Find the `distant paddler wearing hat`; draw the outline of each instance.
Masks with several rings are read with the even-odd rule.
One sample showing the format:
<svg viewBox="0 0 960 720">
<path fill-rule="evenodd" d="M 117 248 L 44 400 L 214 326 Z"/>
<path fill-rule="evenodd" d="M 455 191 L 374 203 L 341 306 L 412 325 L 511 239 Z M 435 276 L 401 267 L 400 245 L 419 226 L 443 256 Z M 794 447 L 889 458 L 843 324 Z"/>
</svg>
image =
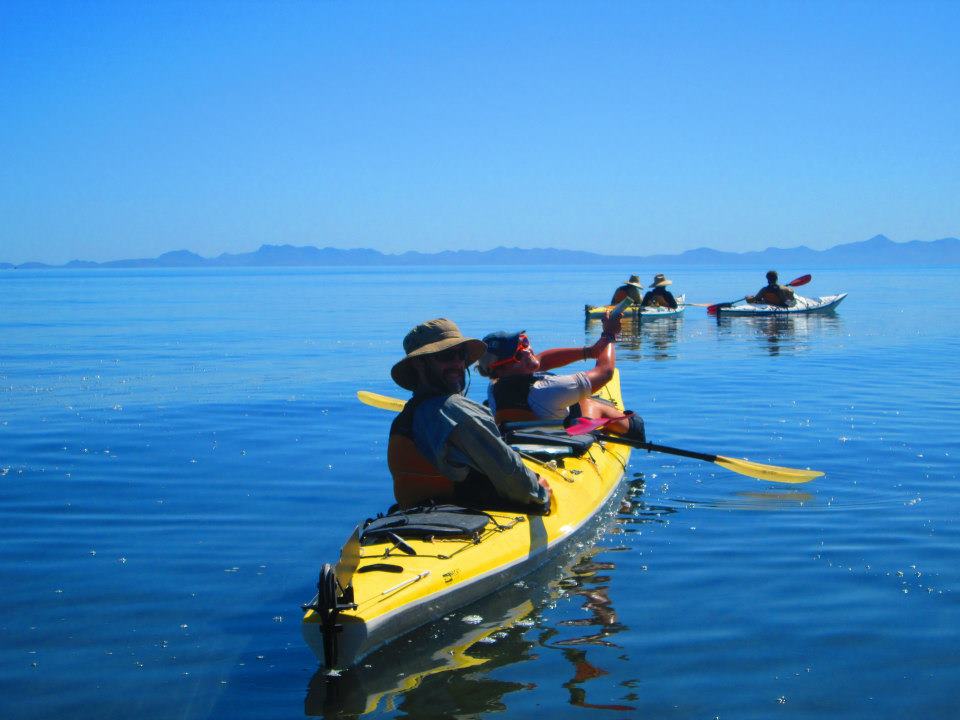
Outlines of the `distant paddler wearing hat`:
<svg viewBox="0 0 960 720">
<path fill-rule="evenodd" d="M 630 298 L 634 304 L 640 304 L 641 300 L 641 292 L 643 286 L 637 275 L 631 275 L 626 283 L 616 289 L 611 300 L 610 305 L 616 305 L 626 298 Z"/>
<path fill-rule="evenodd" d="M 391 425 L 388 448 L 388 465 L 393 476 L 395 497 L 402 507 L 411 507 L 429 502 L 449 502 L 468 507 L 517 510 L 533 514 L 543 514 L 549 511 L 550 493 L 548 485 L 523 463 L 519 455 L 504 442 L 489 410 L 464 396 L 466 369 L 486 352 L 486 346 L 481 340 L 464 337 L 455 323 L 445 318 L 437 318 L 416 326 L 403 338 L 405 356 L 392 367 L 391 375 L 395 382 L 414 394 Z"/>
<path fill-rule="evenodd" d="M 643 307 L 649 307 L 656 306 L 675 309 L 679 306 L 673 294 L 665 288 L 673 282 L 669 279 L 662 273 L 658 273 L 654 277 L 650 290 L 644 295 L 641 303 Z"/>
</svg>

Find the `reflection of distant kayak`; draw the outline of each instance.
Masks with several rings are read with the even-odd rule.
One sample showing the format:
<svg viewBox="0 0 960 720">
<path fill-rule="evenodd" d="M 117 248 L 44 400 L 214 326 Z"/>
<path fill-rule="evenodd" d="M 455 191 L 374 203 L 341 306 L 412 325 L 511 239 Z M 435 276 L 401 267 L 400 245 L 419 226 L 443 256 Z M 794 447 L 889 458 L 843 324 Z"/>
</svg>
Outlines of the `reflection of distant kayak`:
<svg viewBox="0 0 960 720">
<path fill-rule="evenodd" d="M 771 305 L 763 305 L 749 304 L 725 307 L 720 307 L 717 314 L 724 317 L 737 316 L 758 316 L 801 315 L 828 312 L 834 310 L 846 296 L 846 293 L 815 298 L 807 298 L 796 295 L 796 305 L 787 308 Z"/>
<path fill-rule="evenodd" d="M 641 320 L 654 319 L 672 317 L 677 317 L 682 315 L 686 307 L 684 303 L 685 296 L 681 295 L 676 298 L 679 306 L 675 309 L 657 306 L 642 307 L 638 305 L 632 305 L 627 307 L 623 312 L 623 317 L 632 317 L 636 318 L 639 314 Z M 585 313 L 588 318 L 603 318 L 607 311 L 614 309 L 612 305 L 600 306 L 585 305 Z"/>
</svg>

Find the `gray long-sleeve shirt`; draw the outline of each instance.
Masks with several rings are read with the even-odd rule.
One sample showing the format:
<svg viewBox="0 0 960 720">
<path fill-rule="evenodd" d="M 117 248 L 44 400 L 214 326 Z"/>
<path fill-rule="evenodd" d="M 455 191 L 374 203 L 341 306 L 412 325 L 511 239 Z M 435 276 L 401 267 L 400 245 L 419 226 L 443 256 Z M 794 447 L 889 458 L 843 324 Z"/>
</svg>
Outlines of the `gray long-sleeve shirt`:
<svg viewBox="0 0 960 720">
<path fill-rule="evenodd" d="M 461 395 L 433 396 L 422 401 L 416 409 L 413 421 L 414 440 L 418 448 L 444 475 L 454 482 L 466 481 L 471 467 L 489 478 L 499 494 L 506 499 L 524 504 L 543 504 L 547 493 L 539 486 L 536 474 L 524 465 L 519 455 L 504 442 L 489 410 L 483 406 Z"/>
</svg>

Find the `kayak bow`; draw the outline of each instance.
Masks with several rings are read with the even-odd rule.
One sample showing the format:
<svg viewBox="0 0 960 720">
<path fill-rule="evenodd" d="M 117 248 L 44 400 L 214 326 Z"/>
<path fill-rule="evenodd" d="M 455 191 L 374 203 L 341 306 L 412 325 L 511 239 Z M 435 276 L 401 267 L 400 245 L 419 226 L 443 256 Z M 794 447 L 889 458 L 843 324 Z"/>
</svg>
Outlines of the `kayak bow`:
<svg viewBox="0 0 960 720">
<path fill-rule="evenodd" d="M 411 537 L 400 527 L 373 537 L 364 536 L 369 523 L 360 523 L 343 546 L 337 565 L 326 564 L 320 572 L 317 595 L 304 608 L 302 634 L 319 659 L 329 668 L 342 668 L 354 664 L 379 647 L 462 606 L 486 596 L 528 574 L 570 545 L 571 538 L 581 533 L 608 503 L 612 502 L 632 450 L 612 438 L 582 438 L 579 447 L 560 429 L 555 443 L 548 433 L 525 432 L 515 445 L 527 465 L 550 484 L 554 502 L 548 516 L 527 515 L 516 511 L 485 511 L 486 523 L 473 535 L 444 537 Z M 597 395 L 623 409 L 618 374 Z M 360 399 L 380 407 L 389 405 L 382 396 L 363 392 Z"/>
</svg>

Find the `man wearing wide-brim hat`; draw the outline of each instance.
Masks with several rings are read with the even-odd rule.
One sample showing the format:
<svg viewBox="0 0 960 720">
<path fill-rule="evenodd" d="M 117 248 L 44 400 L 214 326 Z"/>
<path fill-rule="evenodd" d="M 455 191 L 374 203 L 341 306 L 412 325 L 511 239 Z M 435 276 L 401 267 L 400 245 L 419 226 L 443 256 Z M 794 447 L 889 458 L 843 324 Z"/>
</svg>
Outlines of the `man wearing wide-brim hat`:
<svg viewBox="0 0 960 720">
<path fill-rule="evenodd" d="M 634 304 L 640 303 L 643 286 L 637 275 L 631 275 L 626 283 L 618 287 L 615 291 L 611 300 L 611 305 L 616 305 L 626 298 L 630 298 Z"/>
<path fill-rule="evenodd" d="M 642 306 L 646 307 L 655 306 L 676 309 L 678 304 L 674 296 L 666 287 L 672 284 L 672 280 L 668 279 L 663 273 L 658 273 L 654 277 L 651 288 L 644 296 L 642 302 Z"/>
<path fill-rule="evenodd" d="M 391 373 L 395 383 L 414 393 L 391 427 L 388 451 L 388 462 L 394 481 L 394 493 L 401 507 L 410 507 L 428 502 L 450 502 L 471 507 L 516 509 L 541 515 L 549 510 L 550 489 L 503 440 L 489 410 L 464 396 L 466 369 L 486 352 L 486 345 L 480 340 L 464 337 L 455 323 L 445 318 L 437 318 L 416 326 L 403 338 L 405 356 L 393 366 Z"/>
</svg>

